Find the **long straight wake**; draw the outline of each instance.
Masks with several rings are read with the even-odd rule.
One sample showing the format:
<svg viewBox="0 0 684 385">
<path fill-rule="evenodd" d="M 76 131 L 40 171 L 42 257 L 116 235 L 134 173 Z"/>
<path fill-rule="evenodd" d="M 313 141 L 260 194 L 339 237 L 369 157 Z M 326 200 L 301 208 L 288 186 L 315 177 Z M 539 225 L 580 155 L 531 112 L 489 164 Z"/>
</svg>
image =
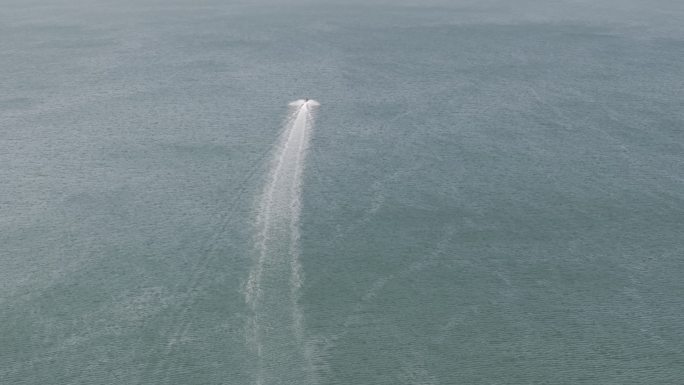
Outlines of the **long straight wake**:
<svg viewBox="0 0 684 385">
<path fill-rule="evenodd" d="M 299 247 L 302 177 L 313 123 L 314 111 L 320 105 L 314 100 L 299 100 L 291 103 L 289 119 L 273 156 L 268 179 L 258 203 L 258 212 L 255 242 L 255 258 L 245 289 L 245 297 L 251 311 L 248 327 L 247 343 L 256 355 L 256 385 L 285 384 L 317 384 L 312 352 L 306 341 L 303 311 L 299 304 L 300 289 L 303 281 Z"/>
</svg>

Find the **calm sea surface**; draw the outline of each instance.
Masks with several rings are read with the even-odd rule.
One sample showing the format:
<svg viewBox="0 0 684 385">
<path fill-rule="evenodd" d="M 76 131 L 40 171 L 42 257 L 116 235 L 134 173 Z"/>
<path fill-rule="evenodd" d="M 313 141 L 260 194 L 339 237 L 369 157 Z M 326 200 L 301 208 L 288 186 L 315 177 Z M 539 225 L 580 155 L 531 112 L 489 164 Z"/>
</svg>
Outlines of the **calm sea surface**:
<svg viewBox="0 0 684 385">
<path fill-rule="evenodd" d="M 286 385 L 589 384 L 684 384 L 684 3 L 677 1 L 557 1 L 540 6 L 529 0 L 449 1 L 304 2 L 0 0 L 0 384 L 281 384 Z M 321 102 L 308 147 L 284 147 L 288 103 L 307 96 Z M 255 284 L 261 297 L 249 297 Z M 279 150 L 284 164 L 276 171 Z"/>
</svg>

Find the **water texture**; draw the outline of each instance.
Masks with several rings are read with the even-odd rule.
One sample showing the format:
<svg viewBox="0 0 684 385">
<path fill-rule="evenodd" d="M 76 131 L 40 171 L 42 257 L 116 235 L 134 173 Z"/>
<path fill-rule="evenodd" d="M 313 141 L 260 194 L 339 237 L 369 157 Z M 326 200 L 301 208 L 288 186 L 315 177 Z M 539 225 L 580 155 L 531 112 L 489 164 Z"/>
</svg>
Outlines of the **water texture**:
<svg viewBox="0 0 684 385">
<path fill-rule="evenodd" d="M 221 0 L 0 0 L 0 384 L 17 384 L 446 385 L 457 384 L 681 384 L 684 377 L 684 129 L 684 2 L 671 0 L 528 1 L 518 0 L 225 1 Z M 315 128 L 308 115 L 317 109 Z"/>
</svg>

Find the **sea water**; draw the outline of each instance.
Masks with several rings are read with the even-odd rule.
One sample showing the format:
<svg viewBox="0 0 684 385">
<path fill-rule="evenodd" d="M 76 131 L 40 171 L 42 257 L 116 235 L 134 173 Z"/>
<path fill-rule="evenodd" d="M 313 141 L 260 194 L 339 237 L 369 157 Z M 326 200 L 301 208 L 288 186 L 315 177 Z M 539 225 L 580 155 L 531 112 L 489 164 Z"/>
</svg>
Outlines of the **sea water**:
<svg viewBox="0 0 684 385">
<path fill-rule="evenodd" d="M 570 384 L 678 384 L 684 376 L 684 301 L 684 116 L 683 112 L 684 10 L 678 1 L 479 1 L 155 1 L 2 0 L 0 8 L 0 383 L 5 384 Z M 315 121 L 290 109 L 289 102 L 305 97 L 320 101 Z"/>
</svg>

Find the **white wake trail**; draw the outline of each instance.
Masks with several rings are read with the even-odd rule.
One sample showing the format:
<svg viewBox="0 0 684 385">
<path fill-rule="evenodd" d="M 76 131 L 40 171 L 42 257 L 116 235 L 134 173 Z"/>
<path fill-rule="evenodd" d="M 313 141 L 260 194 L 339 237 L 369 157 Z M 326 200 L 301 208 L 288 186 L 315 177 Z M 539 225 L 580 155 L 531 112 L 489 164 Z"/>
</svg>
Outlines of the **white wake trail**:
<svg viewBox="0 0 684 385">
<path fill-rule="evenodd" d="M 274 153 L 268 179 L 258 203 L 259 214 L 257 220 L 254 261 L 245 290 L 245 297 L 252 313 L 249 321 L 247 343 L 256 355 L 256 383 L 260 385 L 281 384 L 317 384 L 312 352 L 306 341 L 303 311 L 299 304 L 300 289 L 303 282 L 299 242 L 300 234 L 301 188 L 306 156 L 313 124 L 313 112 L 319 104 L 312 100 L 300 100 L 290 103 L 291 112 L 289 120 Z"/>
</svg>

